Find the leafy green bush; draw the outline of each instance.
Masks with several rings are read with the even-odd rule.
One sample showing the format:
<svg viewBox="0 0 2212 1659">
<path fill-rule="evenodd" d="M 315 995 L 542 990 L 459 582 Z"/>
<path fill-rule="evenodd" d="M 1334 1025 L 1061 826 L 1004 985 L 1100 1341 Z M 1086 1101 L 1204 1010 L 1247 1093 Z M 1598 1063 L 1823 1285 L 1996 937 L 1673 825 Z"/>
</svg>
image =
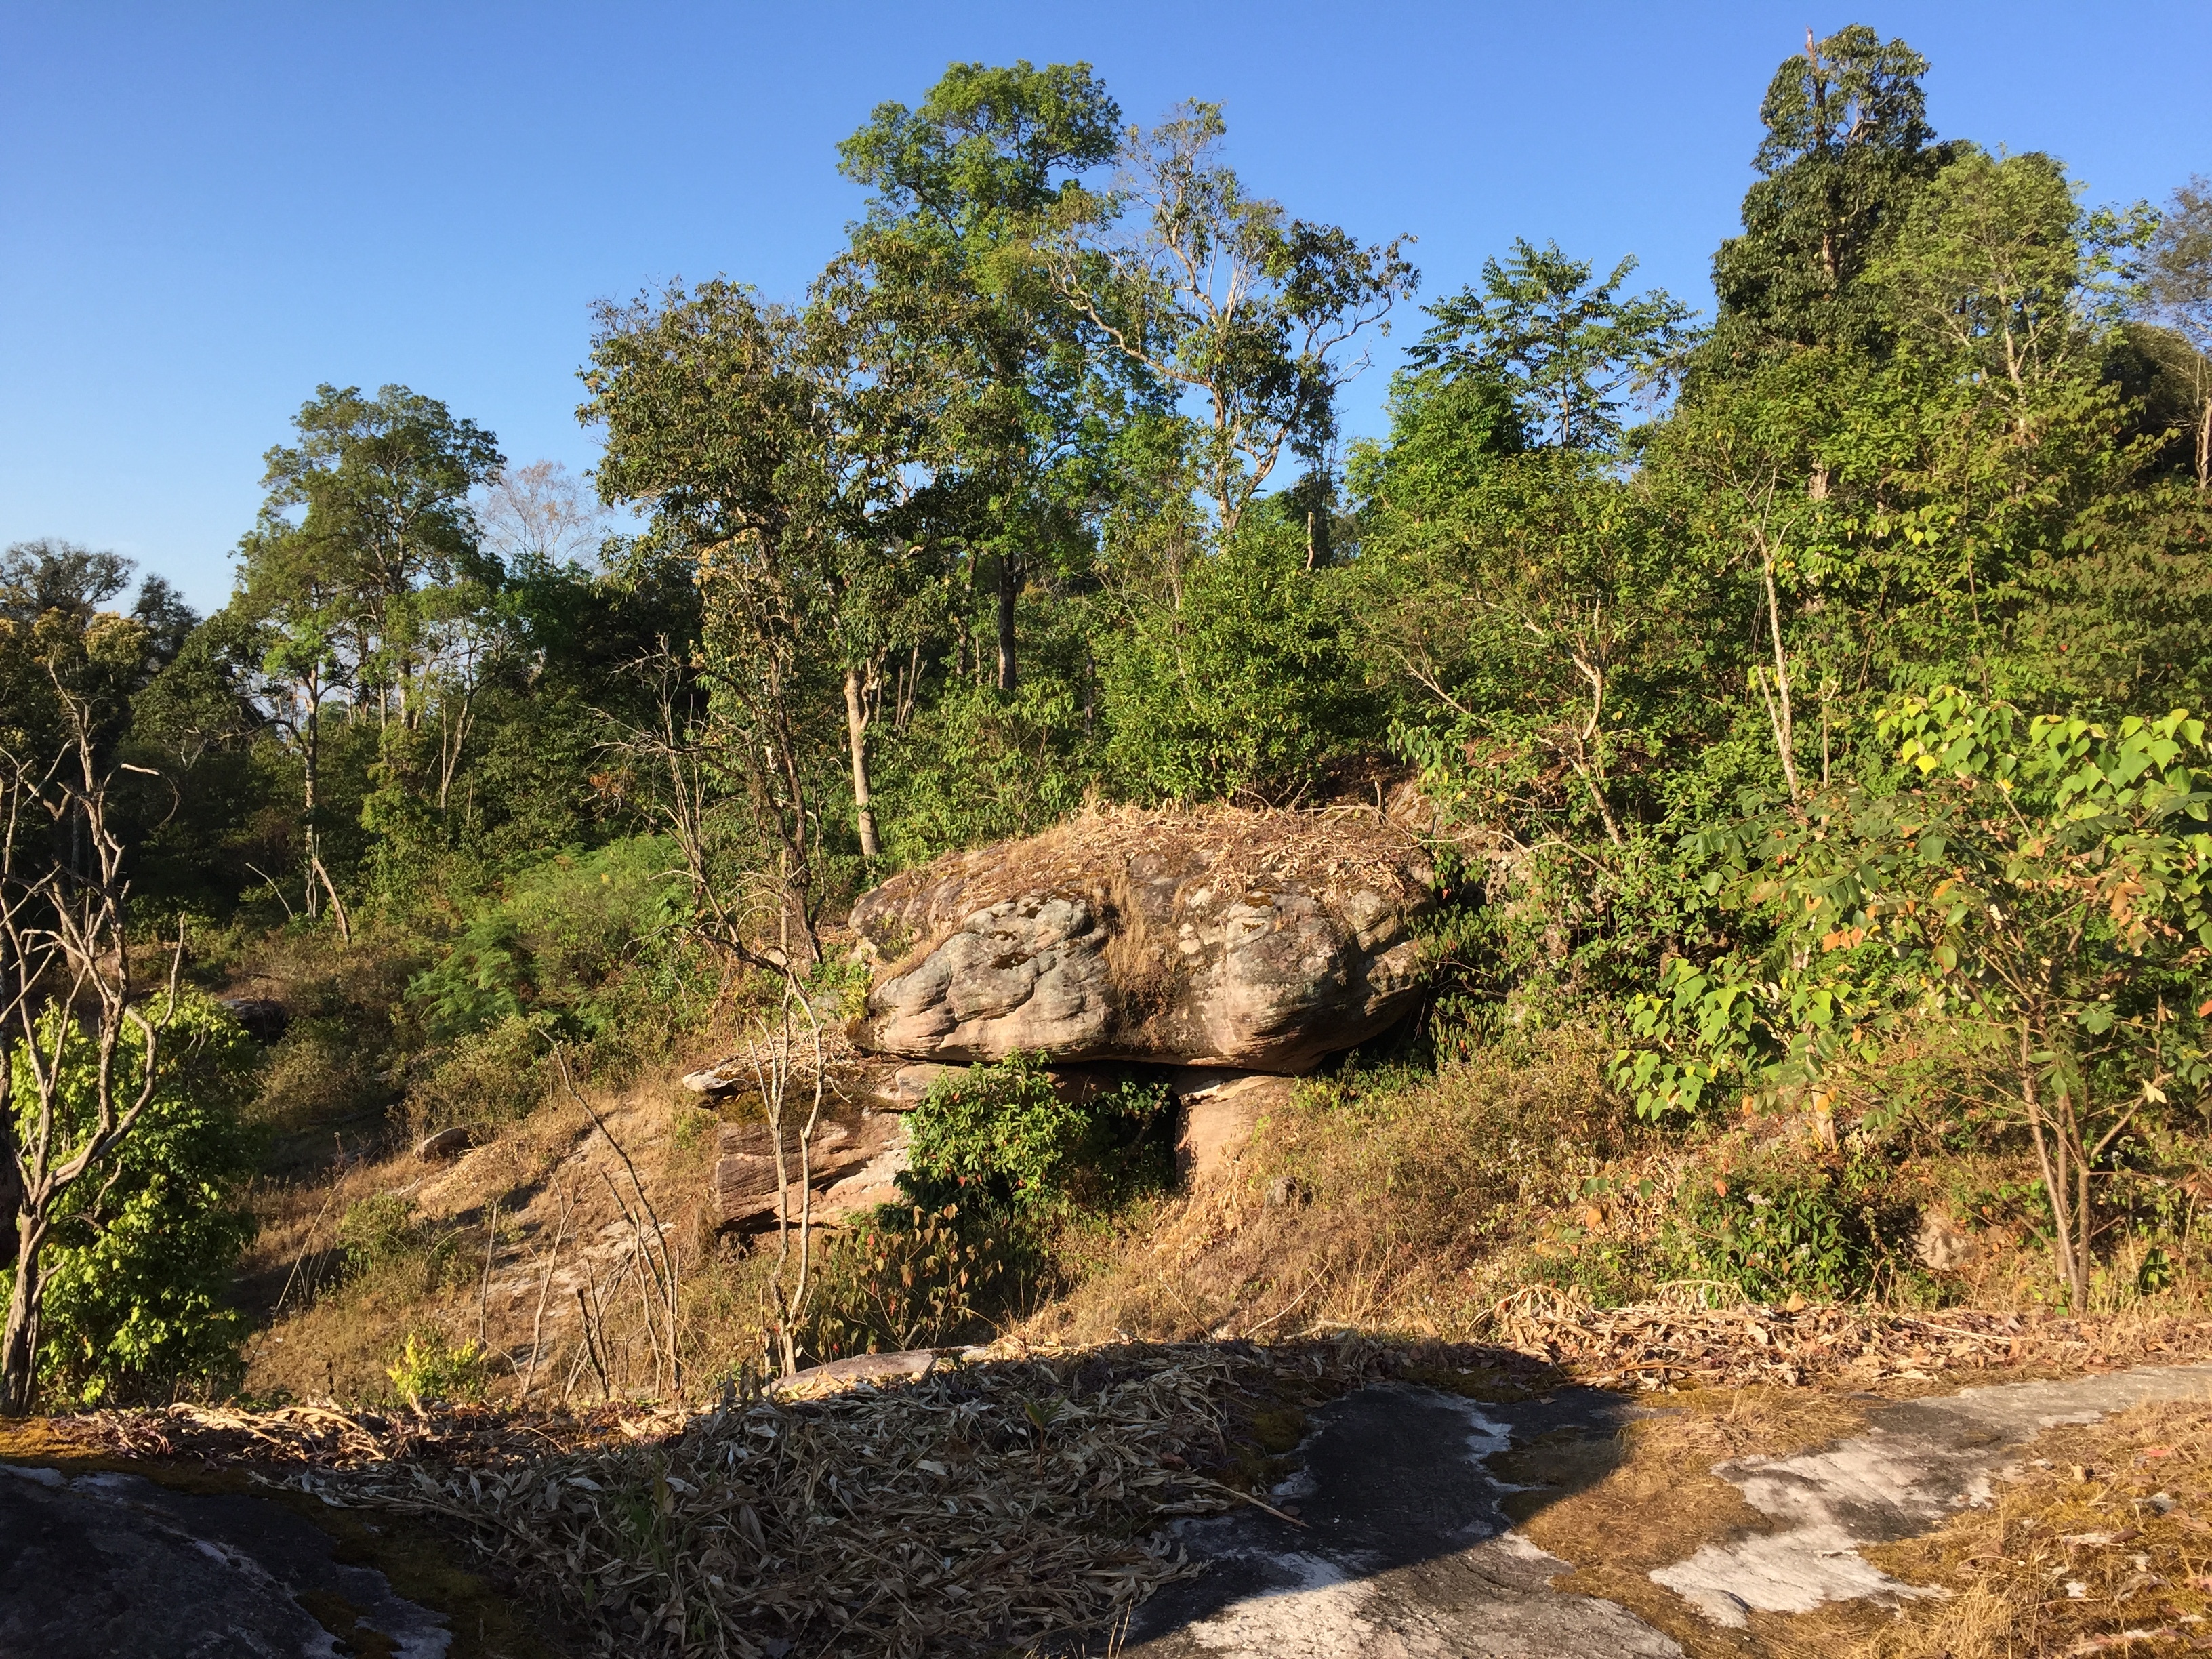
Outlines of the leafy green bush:
<svg viewBox="0 0 2212 1659">
<path fill-rule="evenodd" d="M 52 1400 L 88 1403 L 119 1395 L 149 1395 L 196 1377 L 222 1386 L 235 1379 L 246 1321 L 228 1302 L 232 1273 L 255 1231 L 238 1188 L 253 1165 L 254 1144 L 240 1115 L 252 1090 L 252 1045 L 234 1021 L 210 1000 L 185 995 L 157 1051 L 161 1082 L 136 1129 L 118 1148 L 108 1180 L 88 1176 L 65 1196 L 49 1243 L 39 1360 L 41 1388 Z M 72 1030 L 63 1050 L 64 1133 L 89 1123 L 95 1047 L 82 1031 Z M 115 1058 L 123 1094 L 135 1090 L 143 1066 L 143 1039 L 127 1030 Z M 16 1099 L 32 1099 L 20 1046 L 9 1057 L 18 1071 Z M 13 1271 L 0 1271 L 0 1296 L 12 1288 Z"/>
<path fill-rule="evenodd" d="M 1109 769 L 1126 793 L 1134 797 L 1183 800 L 1225 799 L 1247 792 L 1284 797 L 1380 735 L 1381 718 L 1346 623 L 1346 591 L 1338 571 L 1308 571 L 1304 530 L 1278 520 L 1249 527 L 1227 548 L 1194 564 L 1186 574 L 1176 605 L 1140 606 L 1102 669 L 1110 731 L 1106 750 Z"/>
<path fill-rule="evenodd" d="M 969 1336 L 1003 1302 L 1025 1255 L 1021 1233 L 984 1212 L 949 1203 L 939 1208 L 885 1206 L 874 1217 L 836 1238 L 823 1254 L 805 1347 L 821 1358 L 944 1345 Z"/>
<path fill-rule="evenodd" d="M 358 1276 L 420 1250 L 421 1239 L 413 1218 L 413 1202 L 400 1194 L 385 1193 L 353 1201 L 341 1218 L 337 1236 L 349 1274 Z"/>
<path fill-rule="evenodd" d="M 442 959 L 410 981 L 409 1000 L 433 1036 L 448 1040 L 487 1030 L 505 1021 L 544 1015 L 569 1035 L 590 1039 L 617 1031 L 625 1010 L 605 992 L 623 968 L 672 951 L 689 907 L 684 888 L 668 876 L 677 854 L 659 836 L 636 836 L 586 853 L 560 854 L 519 872 L 507 882 L 504 895 L 464 928 Z"/>
<path fill-rule="evenodd" d="M 450 1126 L 520 1120 L 541 1101 L 548 1086 L 545 1068 L 551 1040 L 545 1018 L 511 1015 L 483 1030 L 469 1033 L 451 1042 L 427 1077 L 409 1091 L 406 1104 L 410 1131 L 418 1136 Z"/>
<path fill-rule="evenodd" d="M 1780 1302 L 1794 1293 L 1820 1301 L 1872 1297 L 1910 1260 L 1908 1244 L 1913 1211 L 1893 1196 L 1893 1170 L 1870 1159 L 1838 1164 L 1790 1164 L 1749 1174 L 1717 1176 L 1686 1188 L 1680 1201 L 1675 1248 L 1691 1275 L 1728 1282 L 1755 1302 Z"/>
<path fill-rule="evenodd" d="M 1024 663 L 1025 679 L 1011 698 L 994 689 L 954 684 L 934 706 L 920 712 L 905 729 L 883 740 L 878 794 L 890 860 L 898 865 L 921 862 L 947 851 L 1036 833 L 1078 810 L 1097 776 L 1096 744 L 1078 687 L 1065 677 L 1048 677 L 1050 664 Z"/>
<path fill-rule="evenodd" d="M 453 1346 L 441 1332 L 410 1333 L 399 1354 L 386 1371 L 400 1399 L 419 1411 L 426 1401 L 481 1401 L 489 1375 L 489 1358 L 473 1339 Z"/>
<path fill-rule="evenodd" d="M 1890 708 L 1877 725 L 1899 761 L 1884 787 L 1842 786 L 1692 838 L 1714 864 L 1708 884 L 1742 915 L 1749 943 L 1700 964 L 1677 956 L 1628 1010 L 1634 1043 L 1616 1054 L 1613 1079 L 1652 1118 L 1749 1092 L 1776 1098 L 1809 1088 L 1818 1106 L 1877 1073 L 1893 1039 L 1917 1028 L 1982 1029 L 2016 1056 L 1991 1103 L 2033 1140 L 2054 1224 L 2048 1236 L 2059 1279 L 2076 1310 L 2087 1308 L 2100 1199 L 2116 1145 L 2133 1125 L 2212 1091 L 2212 1059 L 2202 978 L 2212 941 L 2212 773 L 2204 723 L 2179 710 L 2104 725 L 2054 715 L 2027 717 L 2009 705 L 1947 686 Z"/>
<path fill-rule="evenodd" d="M 927 1182 L 1018 1210 L 1048 1212 L 1078 1206 L 1107 1208 L 1166 1178 L 1170 1152 L 1164 1137 L 1150 1133 L 1163 1116 L 1164 1090 L 1128 1081 L 1079 1104 L 1055 1091 L 1041 1054 L 1016 1053 L 997 1065 L 975 1066 L 941 1077 L 912 1118 L 912 1165 L 926 1197 L 933 1192 Z"/>
</svg>

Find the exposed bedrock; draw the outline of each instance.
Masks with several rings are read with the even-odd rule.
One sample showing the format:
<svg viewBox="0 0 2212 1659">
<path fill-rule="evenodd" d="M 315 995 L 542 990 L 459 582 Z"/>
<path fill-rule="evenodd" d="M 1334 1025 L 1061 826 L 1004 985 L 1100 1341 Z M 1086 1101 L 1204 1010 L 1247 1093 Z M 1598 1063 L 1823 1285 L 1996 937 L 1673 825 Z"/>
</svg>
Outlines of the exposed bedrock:
<svg viewBox="0 0 2212 1659">
<path fill-rule="evenodd" d="M 1183 814 L 1096 813 L 1039 836 L 949 856 L 897 877 L 856 902 L 850 922 L 877 974 L 854 1041 L 873 1053 L 946 1063 L 990 1062 L 1025 1049 L 1061 1063 L 1109 1060 L 1296 1073 L 1381 1031 L 1407 1012 L 1421 988 L 1422 950 L 1413 925 L 1430 901 L 1431 869 L 1417 836 L 1375 811 L 1243 811 L 1223 810 Z"/>
</svg>

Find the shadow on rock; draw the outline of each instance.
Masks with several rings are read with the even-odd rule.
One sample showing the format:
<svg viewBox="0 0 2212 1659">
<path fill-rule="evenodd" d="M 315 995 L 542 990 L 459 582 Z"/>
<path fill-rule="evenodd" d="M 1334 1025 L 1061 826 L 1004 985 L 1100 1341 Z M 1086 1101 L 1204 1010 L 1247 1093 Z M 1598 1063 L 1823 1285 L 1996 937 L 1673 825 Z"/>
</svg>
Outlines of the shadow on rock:
<svg viewBox="0 0 2212 1659">
<path fill-rule="evenodd" d="M 1255 1509 L 1178 1524 L 1180 1540 L 1209 1567 L 1201 1577 L 1171 1586 L 1140 1607 L 1123 1651 L 1133 1659 L 1180 1659 L 1182 1655 L 1249 1655 L 1272 1659 L 1340 1659 L 1386 1654 L 1407 1659 L 1601 1658 L 1680 1654 L 1677 1644 L 1613 1603 L 1548 1589 L 1547 1580 L 1568 1567 L 1510 1532 L 1504 1498 L 1521 1515 L 1590 1486 L 1609 1471 L 1622 1425 L 1640 1409 L 1620 1395 L 1573 1387 L 1511 1404 L 1480 1401 L 1438 1388 L 1390 1382 L 1362 1388 L 1312 1412 L 1293 1473 L 1276 1485 L 1269 1499 L 1294 1522 Z M 1557 1458 L 1521 1458 L 1545 1483 L 1506 1483 L 1491 1472 L 1491 1458 L 1539 1441 L 1567 1451 Z"/>
</svg>

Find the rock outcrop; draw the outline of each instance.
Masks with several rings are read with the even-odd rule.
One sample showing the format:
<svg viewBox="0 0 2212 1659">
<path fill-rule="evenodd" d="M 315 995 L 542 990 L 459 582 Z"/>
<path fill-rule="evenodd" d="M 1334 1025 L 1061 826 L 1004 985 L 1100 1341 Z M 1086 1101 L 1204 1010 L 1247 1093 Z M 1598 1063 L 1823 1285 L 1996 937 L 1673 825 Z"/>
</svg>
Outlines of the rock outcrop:
<svg viewBox="0 0 2212 1659">
<path fill-rule="evenodd" d="M 895 1113 L 866 1113 L 855 1123 L 828 1122 L 817 1127 L 807 1163 L 811 1202 L 805 1206 L 808 1220 L 815 1226 L 838 1227 L 902 1198 L 896 1179 L 908 1168 L 905 1121 Z M 741 1233 L 775 1228 L 780 1207 L 787 1206 L 787 1221 L 795 1226 L 801 1218 L 800 1167 L 795 1129 L 787 1127 L 785 1172 L 789 1186 L 779 1188 L 773 1142 L 765 1124 L 724 1125 L 714 1174 L 714 1194 L 719 1228 Z"/>
<path fill-rule="evenodd" d="M 1429 899 L 1431 872 L 1418 836 L 1377 811 L 1257 812 L 1222 809 L 1194 814 L 1087 814 L 1042 836 L 950 856 L 895 878 L 856 901 L 850 921 L 878 975 L 852 1037 L 866 1051 L 939 1063 L 987 1063 L 1028 1049 L 1061 1063 L 1111 1060 L 1296 1074 L 1382 1030 L 1407 1011 L 1421 986 L 1422 950 L 1412 926 Z"/>
</svg>

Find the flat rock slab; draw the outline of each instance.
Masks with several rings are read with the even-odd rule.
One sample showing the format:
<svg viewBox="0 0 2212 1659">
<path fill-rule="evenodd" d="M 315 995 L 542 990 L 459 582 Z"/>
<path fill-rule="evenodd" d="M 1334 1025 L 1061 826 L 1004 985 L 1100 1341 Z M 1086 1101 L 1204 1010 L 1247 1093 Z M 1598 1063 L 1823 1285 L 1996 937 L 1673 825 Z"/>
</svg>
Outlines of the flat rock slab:
<svg viewBox="0 0 2212 1659">
<path fill-rule="evenodd" d="M 332 1538 L 279 1504 L 246 1494 L 178 1493 L 125 1473 L 65 1475 L 53 1469 L 0 1464 L 0 1659 L 334 1659 L 343 1653 L 382 1652 L 398 1659 L 443 1659 L 451 1640 L 445 1617 L 398 1597 L 380 1571 L 334 1561 Z"/>
<path fill-rule="evenodd" d="M 1741 1459 L 1715 1468 L 1776 1525 L 1767 1534 L 1702 1547 L 1686 1559 L 1650 1574 L 1718 1625 L 1742 1628 L 1753 1610 L 1802 1613 L 1830 1601 L 1869 1598 L 1887 1605 L 1927 1593 L 1884 1573 L 1856 1553 L 1860 1546 L 1917 1536 L 1939 1527 L 1953 1512 L 1990 1500 L 1996 1479 L 2036 1434 L 2057 1425 L 2087 1423 L 2145 1402 L 2212 1397 L 2212 1366 L 2157 1366 L 2064 1381 L 1989 1386 L 1882 1407 L 1873 1414 L 1869 1433 L 1791 1457 Z"/>
<path fill-rule="evenodd" d="M 1276 1503 L 1297 1506 L 1302 1528 L 1254 1509 L 1179 1525 L 1181 1540 L 1211 1565 L 1203 1577 L 1171 1586 L 1141 1607 L 1123 1653 L 1132 1659 L 1197 1659 L 1198 1656 L 1249 1656 L 1249 1659 L 1626 1659 L 1680 1655 L 1679 1645 L 1616 1604 L 1547 1588 L 1569 1566 L 1510 1532 L 1498 1501 L 1506 1489 L 1487 1474 L 1483 1462 L 1513 1442 L 1564 1429 L 1595 1434 L 1617 1426 L 1637 1409 L 1618 1397 L 1580 1389 L 1520 1406 L 1480 1406 L 1438 1390 L 1387 1384 L 1359 1390 L 1310 1414 L 1314 1430 L 1300 1449 L 1305 1467 L 1275 1493 Z"/>
<path fill-rule="evenodd" d="M 1513 1488 L 1491 1474 L 1487 1461 L 1511 1447 L 1533 1481 L 1547 1478 L 1546 1447 L 1609 1437 L 1653 1406 L 1577 1388 L 1525 1404 L 1480 1405 L 1433 1389 L 1386 1384 L 1359 1390 L 1311 1413 L 1299 1472 L 1272 1494 L 1303 1526 L 1253 1509 L 1177 1525 L 1177 1536 L 1209 1570 L 1167 1589 L 1139 1608 L 1125 1652 L 1132 1659 L 1192 1659 L 1217 1654 L 1256 1659 L 1608 1659 L 1681 1654 L 1675 1641 L 1611 1601 L 1551 1589 L 1550 1580 L 1571 1568 L 1511 1530 L 1498 1501 Z M 2087 1423 L 2144 1402 L 2212 1398 L 2212 1366 L 2151 1366 L 2069 1381 L 1995 1385 L 1874 1408 L 1866 1432 L 1792 1457 L 1743 1458 L 1714 1469 L 1774 1523 L 1770 1532 L 1703 1547 L 1649 1576 L 1717 1626 L 1744 1627 L 1752 1612 L 1807 1613 L 1828 1601 L 1865 1598 L 1890 1606 L 1923 1592 L 1884 1573 L 1858 1554 L 1859 1547 L 1926 1534 L 1961 1509 L 1984 1502 L 2034 1436 L 2059 1424 Z M 1561 1463 L 1559 1486 L 1571 1491 L 1590 1473 Z"/>
</svg>

